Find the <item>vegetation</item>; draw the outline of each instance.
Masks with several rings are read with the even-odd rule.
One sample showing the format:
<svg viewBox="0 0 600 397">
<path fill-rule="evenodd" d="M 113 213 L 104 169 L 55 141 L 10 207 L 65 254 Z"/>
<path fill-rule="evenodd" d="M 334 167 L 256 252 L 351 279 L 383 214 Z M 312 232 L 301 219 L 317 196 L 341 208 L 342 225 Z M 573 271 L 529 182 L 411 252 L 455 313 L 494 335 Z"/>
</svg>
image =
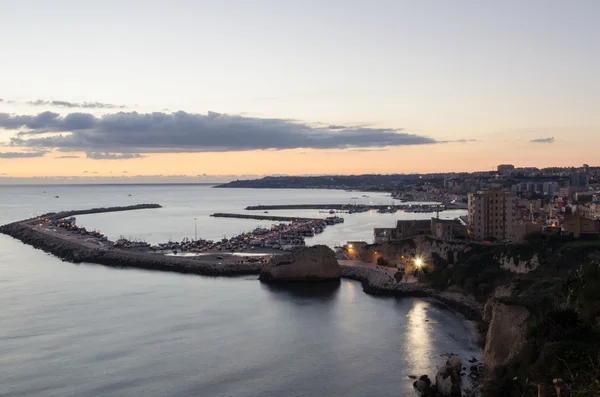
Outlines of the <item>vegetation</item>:
<svg viewBox="0 0 600 397">
<path fill-rule="evenodd" d="M 485 388 L 490 397 L 520 396 L 537 396 L 538 384 L 548 391 L 547 395 L 555 395 L 553 380 L 563 379 L 565 384 L 561 386 L 561 397 L 600 396 L 600 260 L 600 241 L 596 239 L 584 240 L 558 236 L 548 236 L 536 233 L 527 237 L 526 245 L 473 245 L 471 250 L 460 255 L 456 264 L 452 266 L 438 266 L 422 272 L 419 279 L 438 289 L 457 288 L 485 303 L 496 288 L 504 286 L 512 292 L 510 296 L 496 299 L 508 305 L 525 306 L 531 314 L 528 326 L 527 345 L 524 358 L 503 368 Z M 528 261 L 532 259 L 536 254 L 540 264 L 537 269 L 526 274 L 511 273 L 502 269 L 498 261 L 500 257 Z"/>
</svg>

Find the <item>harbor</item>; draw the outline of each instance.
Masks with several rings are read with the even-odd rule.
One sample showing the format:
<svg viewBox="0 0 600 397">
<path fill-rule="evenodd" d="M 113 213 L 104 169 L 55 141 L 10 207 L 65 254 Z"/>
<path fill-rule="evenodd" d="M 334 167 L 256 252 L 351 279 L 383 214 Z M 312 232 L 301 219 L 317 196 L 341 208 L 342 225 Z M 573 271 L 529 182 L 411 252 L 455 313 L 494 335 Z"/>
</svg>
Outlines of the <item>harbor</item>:
<svg viewBox="0 0 600 397">
<path fill-rule="evenodd" d="M 319 210 L 330 211 L 330 213 L 341 212 L 351 214 L 372 211 L 376 211 L 380 213 L 394 213 L 398 211 L 417 213 L 429 213 L 440 212 L 449 209 L 460 209 L 461 207 L 451 203 L 446 204 L 434 203 L 420 204 L 331 204 L 297 204 L 275 205 L 265 205 L 247 206 L 244 210 L 251 211 L 266 211 L 289 210 Z"/>
<path fill-rule="evenodd" d="M 185 238 L 180 241 L 168 241 L 154 244 L 150 244 L 141 239 L 120 237 L 114 241 L 109 240 L 105 234 L 96 229 L 90 230 L 77 225 L 76 215 L 94 214 L 132 210 L 163 208 L 157 204 L 138 204 L 131 206 L 98 208 L 47 213 L 34 218 L 3 226 L 3 232 L 13 233 L 18 224 L 20 231 L 30 230 L 47 234 L 65 242 L 73 243 L 86 248 L 108 252 L 124 252 L 138 254 L 155 254 L 154 257 L 186 254 L 187 259 L 210 261 L 220 264 L 229 263 L 238 264 L 264 262 L 271 256 L 305 245 L 305 238 L 314 236 L 323 232 L 327 226 L 343 223 L 344 219 L 337 216 L 322 218 L 280 217 L 256 215 L 217 213 L 211 216 L 235 218 L 271 220 L 281 222 L 267 227 L 258 227 L 250 231 L 241 233 L 230 238 L 224 237 L 218 241 L 199 238 Z"/>
</svg>

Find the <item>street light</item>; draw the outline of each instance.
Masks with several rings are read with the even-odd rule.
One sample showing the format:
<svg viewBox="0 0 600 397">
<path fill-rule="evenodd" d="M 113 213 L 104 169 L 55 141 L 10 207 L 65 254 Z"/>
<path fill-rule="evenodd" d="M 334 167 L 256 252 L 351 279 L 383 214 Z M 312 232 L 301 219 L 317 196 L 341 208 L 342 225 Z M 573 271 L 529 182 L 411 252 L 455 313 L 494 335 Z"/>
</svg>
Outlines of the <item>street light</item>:
<svg viewBox="0 0 600 397">
<path fill-rule="evenodd" d="M 422 260 L 420 258 L 416 258 L 418 259 L 415 259 L 415 265 L 419 268 L 421 268 L 422 264 Z"/>
</svg>

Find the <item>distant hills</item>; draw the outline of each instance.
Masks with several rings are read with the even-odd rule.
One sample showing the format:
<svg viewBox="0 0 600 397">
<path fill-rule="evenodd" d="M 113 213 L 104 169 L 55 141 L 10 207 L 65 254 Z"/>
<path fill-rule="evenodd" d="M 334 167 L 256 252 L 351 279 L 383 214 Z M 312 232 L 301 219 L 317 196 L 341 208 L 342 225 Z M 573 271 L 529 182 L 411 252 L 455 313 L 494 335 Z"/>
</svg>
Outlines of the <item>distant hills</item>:
<svg viewBox="0 0 600 397">
<path fill-rule="evenodd" d="M 273 189 L 282 188 L 313 189 L 339 189 L 369 191 L 392 191 L 397 187 L 407 182 L 414 181 L 419 179 L 419 175 L 389 174 L 369 174 L 365 175 L 343 175 L 309 176 L 278 176 L 274 177 L 270 176 L 258 179 L 250 180 L 238 180 L 215 186 L 219 188 L 269 188 Z"/>
</svg>

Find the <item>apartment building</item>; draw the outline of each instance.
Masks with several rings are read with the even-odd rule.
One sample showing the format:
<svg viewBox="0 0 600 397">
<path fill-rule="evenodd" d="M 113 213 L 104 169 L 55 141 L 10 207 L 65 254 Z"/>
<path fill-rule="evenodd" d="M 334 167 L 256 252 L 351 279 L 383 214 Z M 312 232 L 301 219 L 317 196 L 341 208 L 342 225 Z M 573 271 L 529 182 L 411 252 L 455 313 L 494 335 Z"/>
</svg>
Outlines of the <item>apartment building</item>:
<svg viewBox="0 0 600 397">
<path fill-rule="evenodd" d="M 499 240 L 512 239 L 512 228 L 515 223 L 516 214 L 515 210 L 516 202 L 516 195 L 512 192 L 506 192 L 500 188 L 489 188 L 468 195 L 468 213 L 469 235 L 472 239 L 481 241 L 492 238 Z"/>
</svg>

